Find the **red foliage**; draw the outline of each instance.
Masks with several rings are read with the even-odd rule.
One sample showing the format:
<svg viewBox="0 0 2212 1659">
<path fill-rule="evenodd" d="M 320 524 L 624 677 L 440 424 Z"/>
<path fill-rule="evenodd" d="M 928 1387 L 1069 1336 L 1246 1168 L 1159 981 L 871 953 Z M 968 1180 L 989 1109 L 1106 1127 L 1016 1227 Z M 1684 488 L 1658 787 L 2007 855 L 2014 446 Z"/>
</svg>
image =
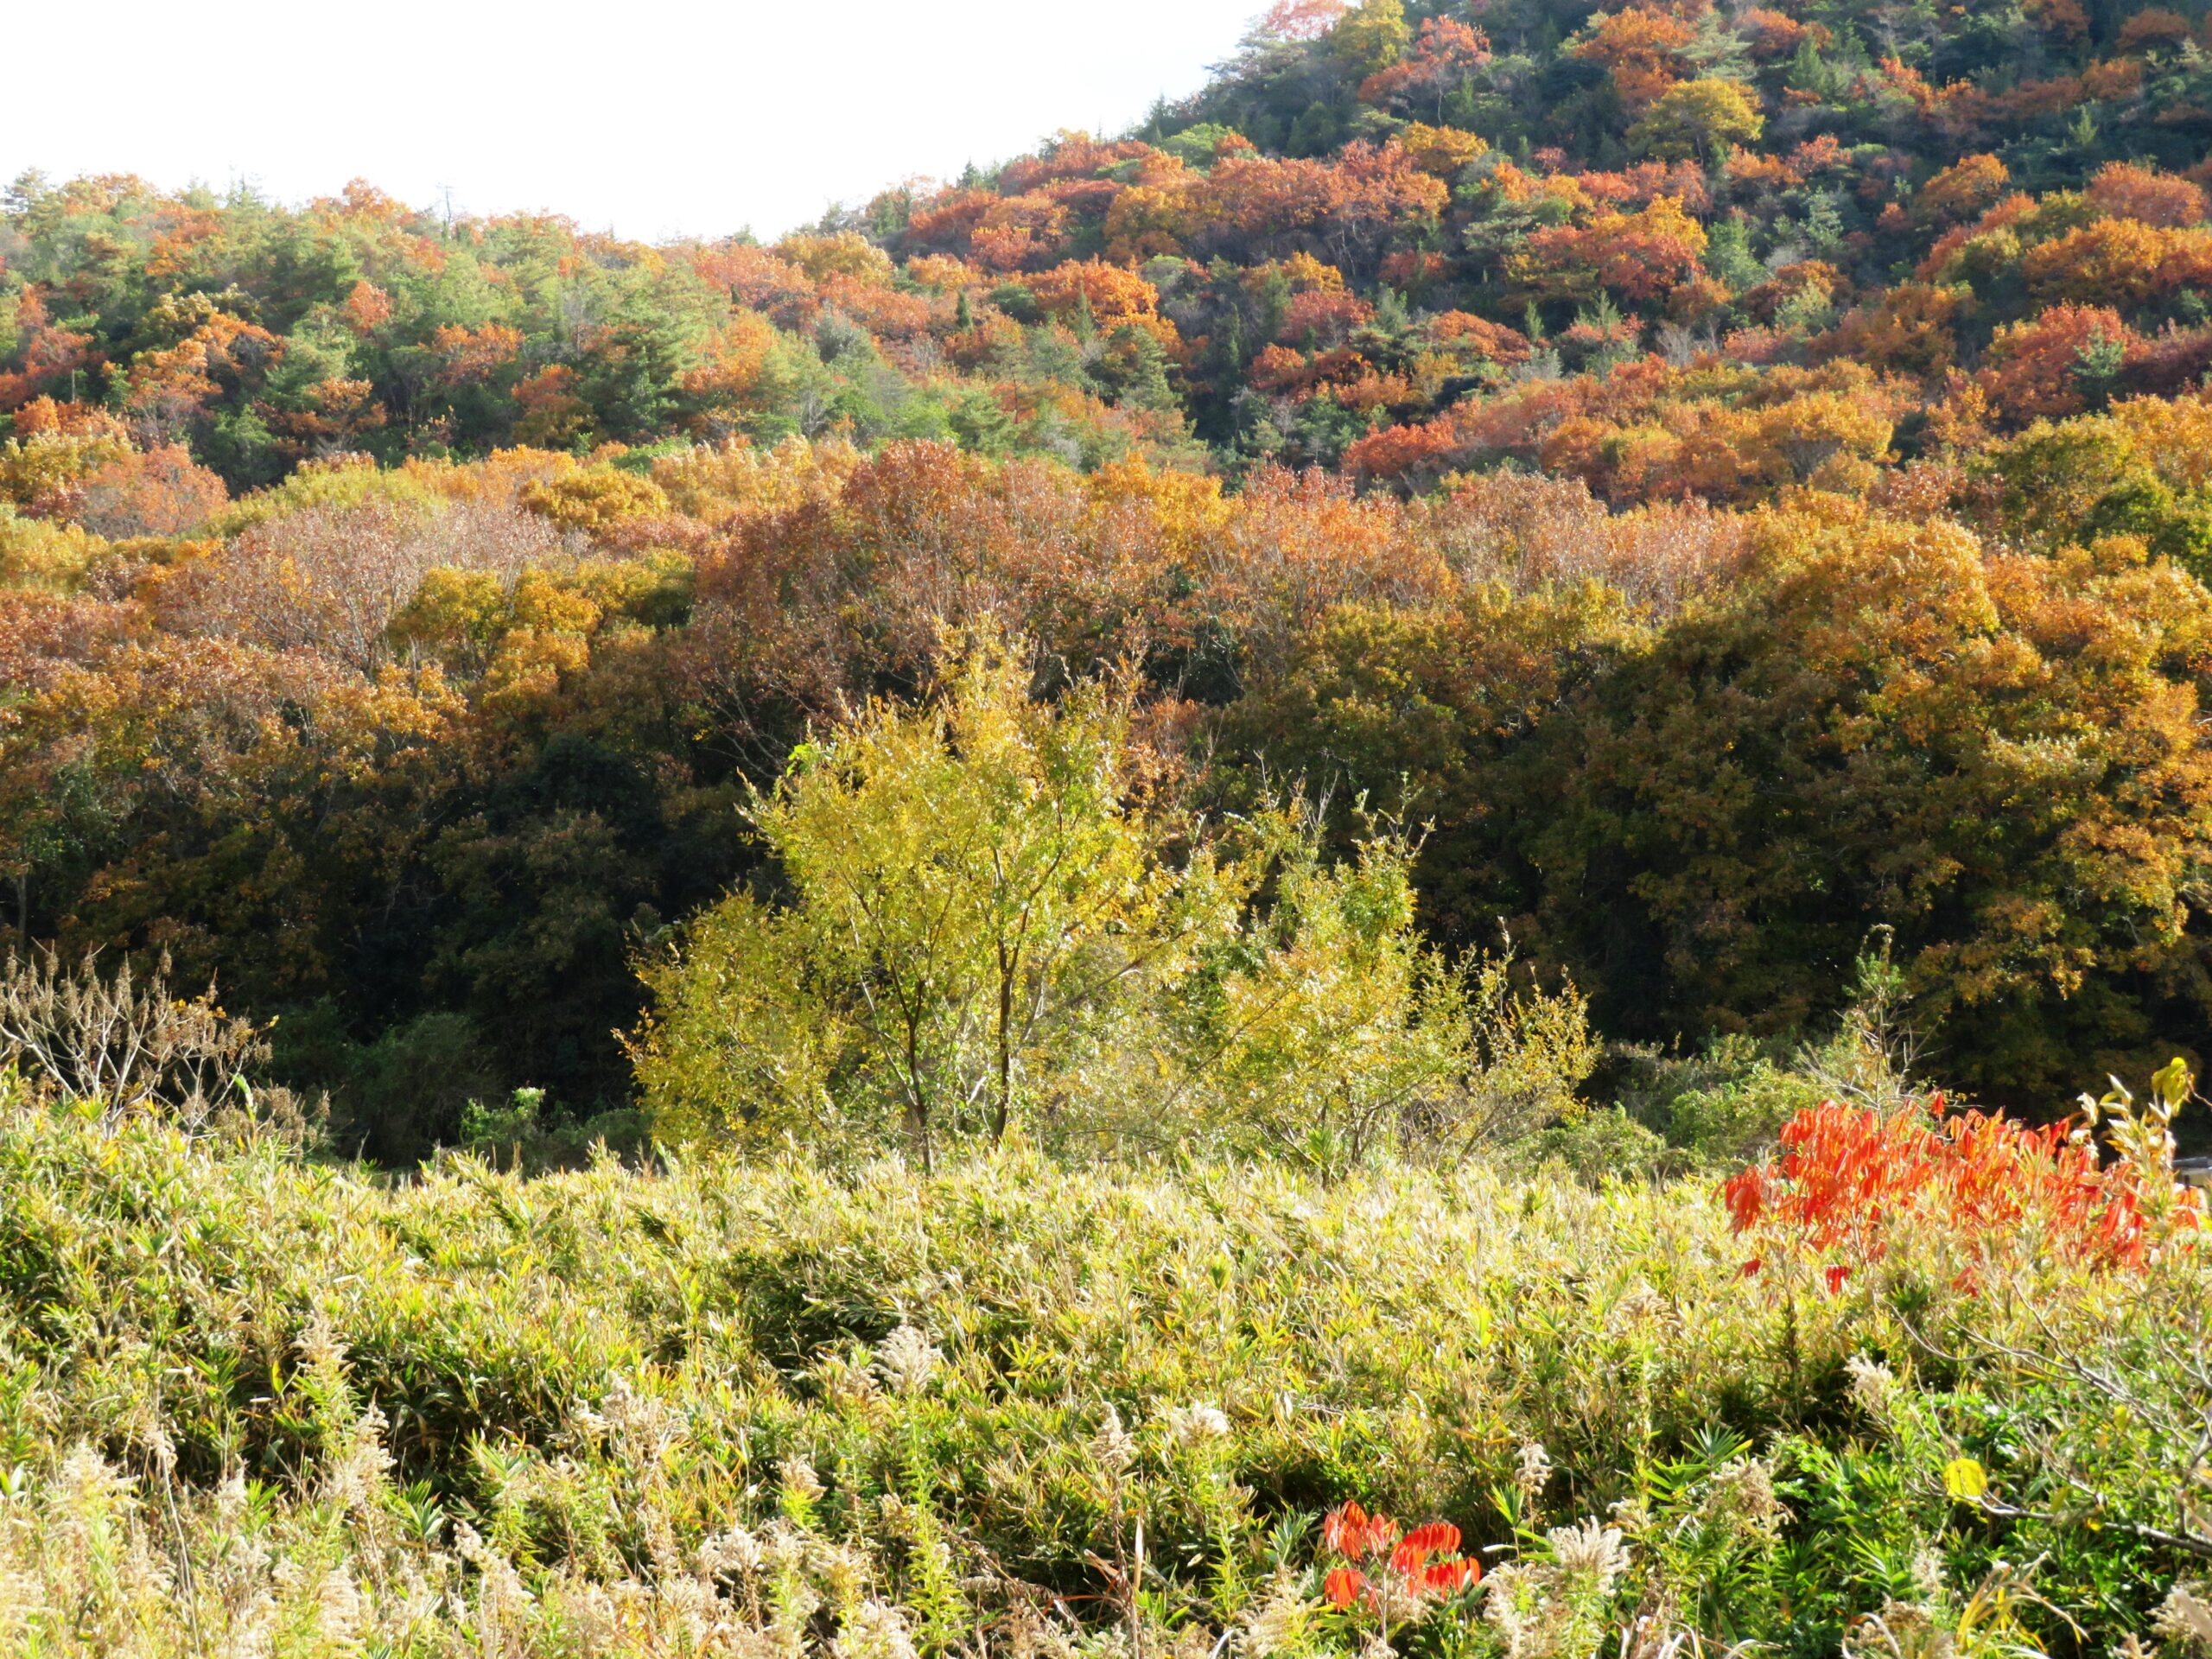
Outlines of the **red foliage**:
<svg viewBox="0 0 2212 1659">
<path fill-rule="evenodd" d="M 1627 210 L 1646 208 L 1661 197 L 1670 197 L 1691 214 L 1703 213 L 1710 209 L 1711 199 L 1703 169 L 1690 161 L 1643 162 L 1622 171 L 1586 171 L 1572 175 L 1573 181 L 1596 200 Z"/>
<path fill-rule="evenodd" d="M 1970 1241 L 2039 1224 L 2054 1247 L 2101 1267 L 2145 1267 L 2158 1231 L 2155 1217 L 2190 1231 L 2199 1226 L 2201 1207 L 2195 1193 L 2133 1160 L 2104 1165 L 2088 1130 L 2063 1122 L 2039 1128 L 1978 1110 L 1947 1116 L 1939 1094 L 1925 1107 L 1887 1114 L 1830 1101 L 1797 1114 L 1781 1131 L 1782 1153 L 1775 1160 L 1743 1170 L 1725 1185 L 1724 1195 L 1736 1233 L 1759 1229 L 1822 1253 L 1838 1252 L 1864 1261 L 1879 1256 L 1888 1227 L 1906 1217 L 1943 1227 Z M 1830 1288 L 1840 1287 L 1850 1265 L 1841 1262 L 1828 1268 Z"/>
<path fill-rule="evenodd" d="M 1340 290 L 1314 289 L 1294 296 L 1285 308 L 1276 338 L 1283 342 L 1315 346 L 1335 344 L 1351 331 L 1373 319 L 1374 307 L 1357 296 Z"/>
<path fill-rule="evenodd" d="M 2101 346 L 2116 345 L 2129 357 L 2139 350 L 2142 341 L 2109 307 L 2063 304 L 2051 307 L 2033 318 L 1998 328 L 1975 382 L 1994 411 L 2022 425 L 2037 418 L 2057 418 L 2080 412 L 2085 405 L 2078 378 L 2086 352 Z"/>
<path fill-rule="evenodd" d="M 19 371 L 0 373 L 0 413 L 9 412 L 39 397 L 41 392 L 63 385 L 73 372 L 89 370 L 101 361 L 91 334 L 54 326 L 35 289 L 26 287 L 16 303 L 16 324 L 19 342 L 17 353 L 22 365 Z"/>
<path fill-rule="evenodd" d="M 1093 181 L 1095 175 L 1107 168 L 1148 155 L 1151 147 L 1134 140 L 1099 143 L 1085 133 L 1063 131 L 1037 156 L 1017 159 L 1001 168 L 997 185 L 1005 196 L 1023 194 L 1058 181 Z"/>
<path fill-rule="evenodd" d="M 1325 1575 L 1323 1594 L 1332 1605 L 1344 1611 L 1361 1601 L 1381 1610 L 1387 1599 L 1414 1603 L 1456 1595 L 1481 1580 L 1480 1563 L 1460 1554 L 1460 1529 L 1446 1522 L 1432 1522 L 1404 1533 L 1385 1515 L 1369 1516 L 1357 1503 L 1346 1503 L 1324 1518 L 1323 1536 L 1326 1548 L 1348 1563 L 1368 1562 L 1368 1567 L 1348 1564 L 1335 1567 Z"/>
</svg>

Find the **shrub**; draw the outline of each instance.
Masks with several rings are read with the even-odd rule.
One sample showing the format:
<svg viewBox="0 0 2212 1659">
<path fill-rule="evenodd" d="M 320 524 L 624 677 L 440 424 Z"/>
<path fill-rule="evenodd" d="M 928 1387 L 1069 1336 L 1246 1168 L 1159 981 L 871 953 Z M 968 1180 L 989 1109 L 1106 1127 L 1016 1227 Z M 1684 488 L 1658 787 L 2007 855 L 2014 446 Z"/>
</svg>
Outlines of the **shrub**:
<svg viewBox="0 0 2212 1659">
<path fill-rule="evenodd" d="M 11 949 L 0 969 L 0 1071 L 14 1071 L 64 1100 L 97 1107 L 110 1123 L 136 1114 L 154 1113 L 194 1129 L 251 1119 L 260 1103 L 274 1121 L 296 1133 L 305 1127 L 295 1103 L 280 1089 L 257 1097 L 248 1077 L 270 1057 L 263 1033 L 248 1021 L 228 1014 L 214 1001 L 214 987 L 188 1000 L 170 995 L 166 957 L 152 977 L 140 982 L 125 961 L 111 976 L 104 976 L 89 954 L 74 971 L 65 971 L 52 950 L 19 958 Z"/>
<path fill-rule="evenodd" d="M 1827 1102 L 1797 1115 L 1780 1130 L 1780 1157 L 1733 1176 L 1725 1189 L 1733 1228 L 1834 1258 L 1825 1270 L 1831 1289 L 1884 1250 L 1901 1222 L 1933 1225 L 1969 1246 L 2041 1247 L 2102 1267 L 2143 1269 L 2162 1248 L 2194 1243 L 2203 1210 L 2198 1194 L 2176 1181 L 2171 1119 L 2193 1081 L 2177 1059 L 2157 1075 L 2149 1102 L 2140 1113 L 2123 1090 L 2098 1102 L 2084 1097 L 2079 1119 L 2038 1128 L 1974 1110 L 1947 1116 L 1942 1096 L 1893 1113 Z M 2108 1164 L 2100 1160 L 2100 1130 L 2118 1155 Z"/>
</svg>

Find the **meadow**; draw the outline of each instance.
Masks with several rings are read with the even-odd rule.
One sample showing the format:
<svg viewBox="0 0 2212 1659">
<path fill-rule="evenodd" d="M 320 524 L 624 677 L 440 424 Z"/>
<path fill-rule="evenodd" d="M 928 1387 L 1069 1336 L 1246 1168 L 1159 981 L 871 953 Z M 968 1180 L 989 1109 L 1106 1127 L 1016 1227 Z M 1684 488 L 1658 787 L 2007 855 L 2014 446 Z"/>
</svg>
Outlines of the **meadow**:
<svg viewBox="0 0 2212 1659">
<path fill-rule="evenodd" d="M 2193 1652 L 2204 1640 L 2204 1330 L 2212 1289 L 2163 1165 L 2161 1095 L 2107 1122 L 2120 1157 L 2089 1203 L 2038 1177 L 2052 1149 L 1970 1148 L 1917 1194 L 1870 1187 L 1815 1139 L 1751 1202 L 1746 1181 L 1586 1182 L 1549 1166 L 1392 1164 L 1325 1185 L 1262 1164 L 1081 1171 L 1015 1149 L 940 1172 L 672 1154 L 531 1176 L 458 1153 L 400 1180 L 244 1123 L 200 1132 L 10 1090 L 0 1124 L 0 1643 L 22 1655 L 1122 1655 Z M 1836 1109 L 1851 1136 L 1917 1118 Z M 1858 1197 L 1839 1209 L 1816 1165 L 1825 1157 Z"/>
<path fill-rule="evenodd" d="M 436 212 L 358 181 L 315 201 L 25 171 L 0 193 L 0 1659 L 1946 1659 L 2212 1655 L 2212 1280 L 2176 1144 L 2202 1147 L 2212 981 L 2212 25 L 2204 0 L 1278 0 L 1202 89 L 1119 135 L 1070 132 L 951 181 L 912 180 L 787 233 L 632 243 L 550 214 Z"/>
</svg>

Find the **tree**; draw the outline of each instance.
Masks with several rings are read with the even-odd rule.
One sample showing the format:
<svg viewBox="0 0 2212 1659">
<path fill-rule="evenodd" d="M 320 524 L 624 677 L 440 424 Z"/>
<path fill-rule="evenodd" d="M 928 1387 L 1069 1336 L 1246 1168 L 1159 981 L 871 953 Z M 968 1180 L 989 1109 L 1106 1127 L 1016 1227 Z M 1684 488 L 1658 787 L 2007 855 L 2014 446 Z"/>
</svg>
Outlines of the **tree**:
<svg viewBox="0 0 2212 1659">
<path fill-rule="evenodd" d="M 1403 56 L 1414 34 L 1406 19 L 1402 0 L 1364 0 L 1338 20 L 1327 36 L 1331 51 L 1351 79 L 1360 81 L 1395 63 Z"/>
<path fill-rule="evenodd" d="M 1630 5 L 1613 13 L 1597 13 L 1586 37 L 1570 48 L 1573 55 L 1605 66 L 1623 106 L 1631 112 L 1645 111 L 1686 72 L 1688 50 L 1698 41 L 1695 27 L 1678 16 L 1643 6 Z"/>
<path fill-rule="evenodd" d="M 1327 862 L 1311 814 L 1276 810 L 1211 828 L 1173 808 L 1133 734 L 1133 683 L 1086 683 L 1053 706 L 1033 701 L 1020 653 L 986 632 L 955 655 L 935 702 L 918 709 L 878 702 L 800 750 L 777 788 L 755 798 L 751 819 L 778 868 L 781 899 L 740 891 L 696 919 L 676 950 L 644 965 L 658 1007 L 631 1042 L 647 1106 L 676 1135 L 731 1132 L 753 1146 L 789 1139 L 849 1154 L 899 1142 L 928 1169 L 954 1147 L 994 1147 L 1018 1131 L 1060 1149 L 1165 1149 L 1186 1141 L 1291 1154 L 1331 1173 L 1387 1147 L 1455 1146 L 1497 1124 L 1564 1110 L 1591 1059 L 1578 997 L 1516 995 L 1496 961 L 1455 968 L 1421 945 L 1414 930 L 1409 842 L 1391 832 L 1368 835 L 1344 862 Z"/>
<path fill-rule="evenodd" d="M 2197 726 L 2212 668 L 2212 595 L 2176 567 L 2147 562 L 2140 543 L 2117 537 L 2055 558 L 1991 551 L 1955 524 L 1895 521 L 1832 498 L 1824 506 L 1761 518 L 1739 582 L 1549 718 L 1525 757 L 1526 856 L 1541 876 L 1541 942 L 1590 976 L 1611 1031 L 1649 1037 L 1785 1028 L 1826 1012 L 1871 929 L 1893 928 L 1897 958 L 1952 1079 L 2012 1101 L 2041 1103 L 2205 1038 L 2207 942 L 2196 909 L 2212 869 L 2212 761 Z M 1501 818 L 1515 813 L 1501 779 L 1490 795 Z"/>
<path fill-rule="evenodd" d="M 1765 124 L 1751 92 L 1739 82 L 1714 77 L 1677 83 L 1662 94 L 1629 132 L 1630 143 L 1645 154 L 1668 160 L 1694 158 L 1712 162 L 1731 146 L 1756 144 Z"/>
<path fill-rule="evenodd" d="M 948 1146 L 1001 1141 L 1024 1107 L 1048 1112 L 1061 1101 L 1133 981 L 1171 969 L 1234 894 L 1205 858 L 1178 871 L 1165 856 L 1181 824 L 1145 800 L 1129 735 L 1129 688 L 1080 687 L 1058 711 L 1029 698 L 1027 669 L 1005 645 L 985 638 L 956 664 L 938 702 L 917 711 L 880 702 L 799 752 L 778 787 L 754 798 L 751 820 L 791 890 L 786 905 L 735 893 L 689 928 L 682 951 L 645 969 L 659 1006 L 634 1043 L 641 1084 L 655 1115 L 679 1133 L 728 1126 L 756 1142 L 788 1135 L 820 1143 L 867 1146 L 898 1135 L 926 1169 Z"/>
</svg>

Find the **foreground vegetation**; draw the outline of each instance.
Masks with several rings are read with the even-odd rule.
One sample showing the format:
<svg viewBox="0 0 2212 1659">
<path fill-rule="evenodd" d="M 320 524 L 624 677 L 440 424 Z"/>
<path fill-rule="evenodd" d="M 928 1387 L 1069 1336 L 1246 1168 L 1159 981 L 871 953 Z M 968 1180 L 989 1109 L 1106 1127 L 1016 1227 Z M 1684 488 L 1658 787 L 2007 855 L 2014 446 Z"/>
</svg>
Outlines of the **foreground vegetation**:
<svg viewBox="0 0 2212 1659">
<path fill-rule="evenodd" d="M 1674 1653 L 1690 1639 L 1790 1653 L 2101 1653 L 2130 1637 L 2187 1652 L 2204 1613 L 2185 1582 L 2212 1549 L 2202 1508 L 2208 1280 L 2162 1179 L 2157 1115 L 2120 1118 L 2121 1158 L 2091 1202 L 2045 1202 L 2037 1157 L 1929 1153 L 1918 1198 L 1900 1181 L 1838 1210 L 1810 1160 L 1764 1177 L 1765 1209 L 1738 1235 L 1711 1183 L 1604 1186 L 1475 1164 L 1376 1172 L 1326 1188 L 1265 1166 L 1099 1176 L 1007 1155 L 919 1179 L 905 1168 L 675 1161 L 525 1178 L 457 1156 L 397 1185 L 259 1132 L 193 1138 L 151 1116 L 32 1102 L 12 1090 L 0 1127 L 0 1643 L 22 1654 L 1349 1654 L 1383 1633 L 1396 1651 L 1435 1655 Z M 1374 1597 L 1393 1570 L 1337 1505 L 1459 1527 L 1470 1560 L 1423 1596 Z"/>
<path fill-rule="evenodd" d="M 1154 1659 L 2212 1653 L 2212 1394 L 2201 1204 L 2176 1184 L 2172 1118 L 2212 1040 L 2212 163 L 2207 24 L 2164 7 L 1496 0 L 1283 0 L 1206 90 L 1116 141 L 1075 134 L 956 185 L 905 188 L 785 239 L 639 247 L 544 219 L 439 219 L 359 187 L 304 207 L 27 175 L 0 203 L 0 1625 L 10 1654 Z M 1915 1030 L 1943 1076 L 2018 1116 L 1957 1111 L 1910 1079 Z M 2153 1084 L 2047 1120 L 2108 1074 Z"/>
</svg>

